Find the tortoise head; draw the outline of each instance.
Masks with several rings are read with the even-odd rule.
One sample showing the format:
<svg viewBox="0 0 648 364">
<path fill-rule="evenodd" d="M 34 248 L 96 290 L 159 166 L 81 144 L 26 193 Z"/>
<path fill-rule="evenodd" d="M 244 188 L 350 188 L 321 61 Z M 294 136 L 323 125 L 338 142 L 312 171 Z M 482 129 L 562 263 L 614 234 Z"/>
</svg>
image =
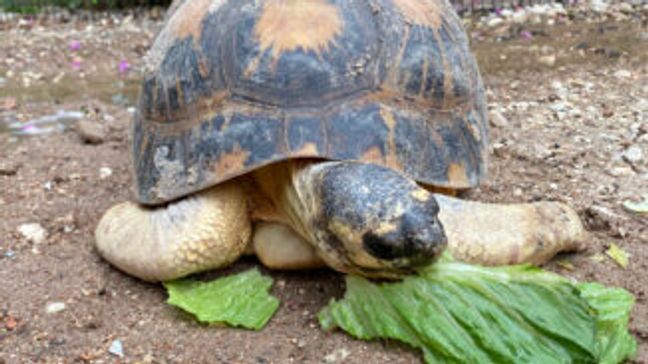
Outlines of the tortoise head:
<svg viewBox="0 0 648 364">
<path fill-rule="evenodd" d="M 438 219 L 439 208 L 433 195 L 403 175 L 391 169 L 373 164 L 350 162 L 328 162 L 315 164 L 299 171 L 294 183 L 298 195 L 302 196 L 299 214 L 305 215 L 308 222 L 306 228 L 320 255 L 328 265 L 340 271 L 374 277 L 393 278 L 412 272 L 417 267 L 432 263 L 446 247 L 447 241 L 443 227 Z"/>
</svg>

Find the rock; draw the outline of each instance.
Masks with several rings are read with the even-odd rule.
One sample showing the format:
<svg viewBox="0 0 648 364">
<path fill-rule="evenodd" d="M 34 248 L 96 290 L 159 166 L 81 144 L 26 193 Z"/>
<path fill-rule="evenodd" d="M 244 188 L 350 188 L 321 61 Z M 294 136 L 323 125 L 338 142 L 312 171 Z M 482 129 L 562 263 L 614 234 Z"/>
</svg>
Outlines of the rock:
<svg viewBox="0 0 648 364">
<path fill-rule="evenodd" d="M 608 9 L 609 5 L 606 1 L 602 0 L 589 0 L 589 7 L 592 11 L 600 13 L 604 12 Z"/>
<path fill-rule="evenodd" d="M 626 149 L 622 154 L 622 158 L 626 161 L 631 164 L 636 164 L 641 163 L 644 157 L 643 154 L 643 150 L 637 145 L 632 145 Z"/>
<path fill-rule="evenodd" d="M 495 27 L 505 22 L 504 21 L 502 18 L 496 17 L 487 21 L 486 25 L 489 27 Z"/>
<path fill-rule="evenodd" d="M 512 156 L 520 160 L 533 161 L 545 161 L 553 155 L 552 151 L 543 145 L 539 144 L 513 144 L 510 149 L 511 156 Z"/>
<path fill-rule="evenodd" d="M 112 176 L 112 169 L 108 167 L 101 167 L 99 171 L 99 175 L 102 180 Z"/>
<path fill-rule="evenodd" d="M 605 171 L 610 175 L 614 177 L 628 177 L 634 175 L 634 173 L 633 169 L 627 166 L 617 166 Z"/>
<path fill-rule="evenodd" d="M 528 20 L 529 16 L 527 12 L 521 9 L 519 9 L 513 13 L 511 17 L 511 21 L 514 23 L 518 24 L 522 24 L 526 22 Z"/>
<path fill-rule="evenodd" d="M 607 208 L 597 204 L 589 206 L 585 211 L 585 222 L 589 230 L 598 231 L 612 231 L 616 234 L 621 224 L 625 219 L 622 215 L 618 214 Z"/>
<path fill-rule="evenodd" d="M 71 212 L 62 217 L 57 218 L 55 221 L 57 225 L 57 230 L 65 233 L 69 233 L 73 232 L 76 228 L 76 223 L 77 225 L 76 219 L 73 213 Z"/>
<path fill-rule="evenodd" d="M 552 54 L 553 55 L 548 55 L 542 56 L 538 58 L 538 62 L 544 65 L 551 67 L 555 65 L 556 61 L 556 56 Z"/>
<path fill-rule="evenodd" d="M 38 223 L 27 223 L 19 226 L 18 229 L 19 233 L 26 239 L 31 242 L 35 244 L 39 244 L 45 241 L 48 234 L 46 230 Z"/>
<path fill-rule="evenodd" d="M 46 305 L 46 313 L 48 314 L 52 314 L 60 312 L 66 309 L 66 307 L 65 303 L 61 302 L 53 302 Z"/>
<path fill-rule="evenodd" d="M 102 124 L 88 120 L 82 120 L 77 123 L 76 129 L 77 133 L 84 142 L 90 144 L 99 144 L 103 143 L 105 139 L 107 134 L 106 129 Z"/>
<path fill-rule="evenodd" d="M 122 358 L 124 357 L 123 346 L 122 342 L 119 340 L 113 340 L 108 350 L 109 353 L 118 357 Z"/>
<path fill-rule="evenodd" d="M 552 110 L 556 118 L 556 119 L 561 121 L 565 119 L 566 116 L 571 115 L 571 112 L 573 108 L 573 106 L 571 103 L 564 101 L 553 102 L 550 106 L 549 104 L 549 109 Z"/>
<path fill-rule="evenodd" d="M 614 74 L 615 77 L 618 78 L 630 78 L 632 77 L 632 73 L 630 71 L 621 69 L 623 70 L 617 70 Z"/>
<path fill-rule="evenodd" d="M 0 161 L 0 177 L 1 175 L 8 176 L 15 175 L 20 168 L 22 166 L 18 163 L 13 161 L 8 161 L 4 160 L 6 161 Z"/>
<path fill-rule="evenodd" d="M 506 119 L 502 113 L 496 110 L 490 110 L 488 114 L 489 121 L 491 125 L 491 126 L 500 128 L 507 127 L 509 124 L 508 120 Z"/>
<path fill-rule="evenodd" d="M 629 14 L 633 13 L 634 11 L 632 4 L 631 4 L 627 2 L 620 2 L 618 5 L 618 10 L 624 13 Z"/>
<path fill-rule="evenodd" d="M 500 158 L 504 158 L 508 156 L 510 153 L 510 149 L 506 144 L 502 143 L 493 143 L 491 147 L 492 149 L 492 153 L 496 156 Z"/>
<path fill-rule="evenodd" d="M 569 90 L 559 81 L 556 80 L 551 83 L 551 88 L 559 99 L 566 99 L 569 94 Z"/>
<path fill-rule="evenodd" d="M 610 117 L 614 116 L 614 111 L 611 107 L 607 105 L 603 105 L 601 112 L 601 115 L 605 118 L 610 118 Z"/>
<path fill-rule="evenodd" d="M 350 354 L 350 352 L 345 348 L 339 348 L 330 353 L 325 356 L 324 361 L 326 363 L 343 363 Z"/>
</svg>

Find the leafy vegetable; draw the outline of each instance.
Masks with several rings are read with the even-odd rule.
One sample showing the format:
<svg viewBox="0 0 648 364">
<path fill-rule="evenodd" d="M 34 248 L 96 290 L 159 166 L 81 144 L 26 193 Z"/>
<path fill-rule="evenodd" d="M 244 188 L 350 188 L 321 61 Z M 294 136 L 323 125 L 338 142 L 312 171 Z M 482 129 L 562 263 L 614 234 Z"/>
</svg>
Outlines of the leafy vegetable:
<svg viewBox="0 0 648 364">
<path fill-rule="evenodd" d="M 627 330 L 631 310 L 634 303 L 634 297 L 628 292 L 619 288 L 607 288 L 597 283 L 580 283 L 578 287 L 581 297 L 585 299 L 593 311 L 596 319 L 596 351 L 598 354 L 599 363 L 618 363 L 633 356 L 637 349 L 635 340 Z"/>
<path fill-rule="evenodd" d="M 620 248 L 615 244 L 611 244 L 608 250 L 606 250 L 606 254 L 613 260 L 622 268 L 627 268 L 629 261 L 629 254 L 625 251 Z"/>
<path fill-rule="evenodd" d="M 417 276 L 405 278 L 402 282 L 377 284 L 358 277 L 348 276 L 346 296 L 340 301 L 334 300 L 319 313 L 320 324 L 327 330 L 339 327 L 355 337 L 363 339 L 384 338 L 396 339 L 421 349 L 427 362 L 531 363 L 590 362 L 615 363 L 633 356 L 636 350 L 636 342 L 626 329 L 634 297 L 622 289 L 608 289 L 596 284 L 575 284 L 565 278 L 528 265 L 488 268 L 453 262 L 443 261 L 428 267 Z"/>
<path fill-rule="evenodd" d="M 204 282 L 187 279 L 173 281 L 164 283 L 169 295 L 167 302 L 192 314 L 201 322 L 210 324 L 217 323 L 224 323 L 234 326 L 239 326 L 256 330 L 263 328 L 278 308 L 279 302 L 276 298 L 268 294 L 269 290 L 272 285 L 272 279 L 261 275 L 256 268 L 242 273 L 225 277 L 209 282 Z"/>
</svg>

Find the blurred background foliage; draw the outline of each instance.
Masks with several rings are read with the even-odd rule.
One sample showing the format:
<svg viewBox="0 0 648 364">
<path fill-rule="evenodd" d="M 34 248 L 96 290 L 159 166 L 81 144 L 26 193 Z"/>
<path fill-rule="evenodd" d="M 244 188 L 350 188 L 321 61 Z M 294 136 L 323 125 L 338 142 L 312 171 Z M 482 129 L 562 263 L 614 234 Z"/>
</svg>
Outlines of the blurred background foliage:
<svg viewBox="0 0 648 364">
<path fill-rule="evenodd" d="M 29 13 L 35 13 L 44 8 L 53 6 L 66 8 L 71 10 L 80 9 L 105 10 L 112 9 L 118 9 L 141 6 L 167 6 L 172 0 L 0 0 L 0 8 L 10 12 Z"/>
</svg>

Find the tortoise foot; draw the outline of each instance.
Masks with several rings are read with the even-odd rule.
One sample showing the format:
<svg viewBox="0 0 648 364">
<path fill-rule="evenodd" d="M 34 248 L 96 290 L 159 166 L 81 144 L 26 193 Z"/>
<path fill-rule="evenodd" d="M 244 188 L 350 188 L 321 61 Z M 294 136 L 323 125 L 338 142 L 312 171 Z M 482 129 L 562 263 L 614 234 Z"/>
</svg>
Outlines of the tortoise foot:
<svg viewBox="0 0 648 364">
<path fill-rule="evenodd" d="M 440 208 L 440 218 L 448 238 L 448 248 L 455 258 L 467 262 L 484 265 L 501 265 L 527 263 L 539 265 L 545 263 L 559 252 L 580 250 L 584 248 L 587 235 L 576 212 L 566 204 L 555 202 L 540 202 L 524 204 L 490 204 L 461 200 L 441 195 L 436 195 Z"/>
</svg>

